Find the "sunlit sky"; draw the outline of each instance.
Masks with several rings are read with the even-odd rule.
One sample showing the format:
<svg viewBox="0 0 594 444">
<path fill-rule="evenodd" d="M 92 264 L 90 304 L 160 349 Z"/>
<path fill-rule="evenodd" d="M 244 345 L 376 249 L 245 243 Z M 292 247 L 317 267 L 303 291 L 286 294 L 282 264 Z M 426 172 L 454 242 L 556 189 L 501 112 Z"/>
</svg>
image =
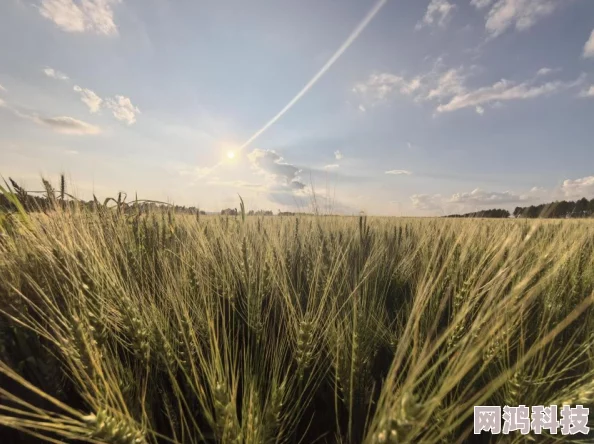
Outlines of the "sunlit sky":
<svg viewBox="0 0 594 444">
<path fill-rule="evenodd" d="M 13 178 L 29 189 L 39 189 L 41 175 L 55 181 L 63 171 L 80 198 L 114 196 L 118 191 L 213 211 L 238 206 L 240 193 L 249 209 L 309 210 L 314 192 L 321 207 L 348 214 L 431 215 L 530 205 L 558 199 L 594 198 L 594 2 L 587 0 L 386 0 L 79 0 L 0 0 L 0 175 Z M 279 119 L 270 121 L 296 97 Z"/>
</svg>

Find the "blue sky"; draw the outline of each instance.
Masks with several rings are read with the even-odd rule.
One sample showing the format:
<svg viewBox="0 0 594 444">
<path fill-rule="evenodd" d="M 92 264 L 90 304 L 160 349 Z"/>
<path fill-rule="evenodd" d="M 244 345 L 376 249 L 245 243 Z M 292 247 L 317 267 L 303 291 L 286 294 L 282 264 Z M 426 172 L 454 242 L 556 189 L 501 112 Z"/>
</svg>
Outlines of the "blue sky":
<svg viewBox="0 0 594 444">
<path fill-rule="evenodd" d="M 319 205 L 337 212 L 388 215 L 435 215 L 496 207 L 509 209 L 564 198 L 594 197 L 594 2 L 585 0 L 292 0 L 5 0 L 0 3 L 0 173 L 23 183 L 27 189 L 38 189 L 41 175 L 55 180 L 61 172 L 66 173 L 80 198 L 112 196 L 119 191 L 214 211 L 237 205 L 239 192 L 250 209 L 308 209 L 314 192 Z M 345 42 L 352 42 L 289 110 L 248 144 L 243 146 L 295 97 Z"/>
</svg>

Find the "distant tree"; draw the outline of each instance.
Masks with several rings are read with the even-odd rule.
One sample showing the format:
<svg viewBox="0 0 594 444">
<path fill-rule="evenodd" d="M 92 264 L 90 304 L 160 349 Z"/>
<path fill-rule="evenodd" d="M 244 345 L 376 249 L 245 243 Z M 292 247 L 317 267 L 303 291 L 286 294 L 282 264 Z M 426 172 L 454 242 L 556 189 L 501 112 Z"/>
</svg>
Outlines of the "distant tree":
<svg viewBox="0 0 594 444">
<path fill-rule="evenodd" d="M 539 216 L 538 208 L 533 205 L 532 205 L 526 209 L 526 217 L 533 218 L 535 218 Z"/>
<path fill-rule="evenodd" d="M 589 205 L 589 201 L 585 198 L 582 198 L 576 202 L 574 207 L 573 210 L 573 217 L 586 217 Z"/>
<path fill-rule="evenodd" d="M 446 217 L 461 218 L 459 217 L 470 218 L 506 218 L 510 217 L 509 211 L 502 209 L 489 209 L 491 210 L 486 210 L 475 212 L 463 214 L 462 215 L 458 214 L 450 215 Z"/>
</svg>

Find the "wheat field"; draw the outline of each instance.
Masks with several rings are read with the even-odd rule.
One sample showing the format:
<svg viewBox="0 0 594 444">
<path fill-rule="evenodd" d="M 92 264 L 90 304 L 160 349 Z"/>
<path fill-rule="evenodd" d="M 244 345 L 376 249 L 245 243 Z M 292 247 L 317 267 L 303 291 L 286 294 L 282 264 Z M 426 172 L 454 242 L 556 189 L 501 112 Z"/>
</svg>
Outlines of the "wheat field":
<svg viewBox="0 0 594 444">
<path fill-rule="evenodd" d="M 166 208 L 147 210 L 138 205 L 63 205 L 52 199 L 50 208 L 40 212 L 25 212 L 15 194 L 2 189 L 18 210 L 0 217 L 0 430 L 5 442 L 178 443 L 452 443 L 472 440 L 473 405 L 594 404 L 594 222 L 569 220 L 499 220 L 314 216 L 282 217 L 246 216 L 245 209 L 236 217 L 179 214 Z M 511 433 L 490 442 L 533 442 L 535 437 Z M 542 435 L 539 442 L 565 441 L 567 436 Z M 575 436 L 573 441 L 592 442 L 592 436 Z"/>
</svg>

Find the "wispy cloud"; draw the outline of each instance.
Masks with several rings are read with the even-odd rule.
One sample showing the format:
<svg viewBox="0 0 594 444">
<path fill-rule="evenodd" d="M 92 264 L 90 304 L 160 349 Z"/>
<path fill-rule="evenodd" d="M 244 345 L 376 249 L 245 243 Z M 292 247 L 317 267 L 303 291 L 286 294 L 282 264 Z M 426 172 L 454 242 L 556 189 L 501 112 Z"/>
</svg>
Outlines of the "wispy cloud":
<svg viewBox="0 0 594 444">
<path fill-rule="evenodd" d="M 469 107 L 476 107 L 486 104 L 507 101 L 533 99 L 538 97 L 551 95 L 563 90 L 573 88 L 582 84 L 585 79 L 583 76 L 572 82 L 554 81 L 536 85 L 529 81 L 518 84 L 514 82 L 503 79 L 490 86 L 480 88 L 466 92 L 454 95 L 447 103 L 439 105 L 436 110 L 439 113 L 454 111 Z"/>
<path fill-rule="evenodd" d="M 591 85 L 589 89 L 582 91 L 580 94 L 581 97 L 585 97 L 589 98 L 590 97 L 594 97 L 594 85 Z"/>
<path fill-rule="evenodd" d="M 594 198 L 594 176 L 590 176 L 586 177 L 573 180 L 569 179 L 565 180 L 562 185 L 561 190 L 566 198 L 573 198 L 573 199 L 585 197 L 589 199 Z"/>
<path fill-rule="evenodd" d="M 443 28 L 447 25 L 456 6 L 446 0 L 431 0 L 431 1 L 422 20 L 416 24 L 416 29 L 419 29 L 425 26 L 436 25 Z"/>
<path fill-rule="evenodd" d="M 305 188 L 305 184 L 300 181 L 299 173 L 302 171 L 299 168 L 291 164 L 285 162 L 283 158 L 274 151 L 270 150 L 255 149 L 248 154 L 248 158 L 251 163 L 253 168 L 259 173 L 267 177 L 271 185 L 275 185 L 285 187 L 291 190 L 301 190 Z"/>
<path fill-rule="evenodd" d="M 76 84 L 73 89 L 81 95 L 81 101 L 87 105 L 91 113 L 97 113 L 100 109 L 103 102 L 103 99 L 99 97 L 96 93 L 91 90 L 82 88 Z"/>
<path fill-rule="evenodd" d="M 583 53 L 583 57 L 586 58 L 594 58 L 594 29 L 584 47 Z"/>
<path fill-rule="evenodd" d="M 412 175 L 412 172 L 407 170 L 388 170 L 390 171 L 385 171 L 385 174 L 392 175 Z"/>
<path fill-rule="evenodd" d="M 426 100 L 439 99 L 463 93 L 465 90 L 464 84 L 465 78 L 462 68 L 458 68 L 454 69 L 449 69 L 439 77 L 437 85 L 430 90 L 428 94 L 424 97 Z"/>
<path fill-rule="evenodd" d="M 410 95 L 420 88 L 421 84 L 421 79 L 417 77 L 407 80 L 403 77 L 388 73 L 372 73 L 365 82 L 359 82 L 354 86 L 353 91 L 371 106 L 373 106 L 387 100 L 396 92 L 406 95 Z"/>
<path fill-rule="evenodd" d="M 38 117 L 33 120 L 39 123 L 48 126 L 58 133 L 72 135 L 92 135 L 100 133 L 100 128 L 96 126 L 74 118 L 66 116 L 60 116 L 58 117 L 48 117 L 44 118 Z"/>
<path fill-rule="evenodd" d="M 559 69 L 554 69 L 546 67 L 544 67 L 538 70 L 536 75 L 540 77 L 549 75 L 550 74 L 559 71 Z"/>
<path fill-rule="evenodd" d="M 427 73 L 417 75 L 408 79 L 404 77 L 388 73 L 372 74 L 367 81 L 356 84 L 353 90 L 363 101 L 375 106 L 388 101 L 399 94 L 411 98 L 417 102 L 434 102 L 438 113 L 449 112 L 466 108 L 474 108 L 478 114 L 484 114 L 486 105 L 493 107 L 501 106 L 503 102 L 515 100 L 525 100 L 553 94 L 582 85 L 586 78 L 584 74 L 574 81 L 554 80 L 542 83 L 541 77 L 555 71 L 549 68 L 543 68 L 531 79 L 520 82 L 503 79 L 491 85 L 472 89 L 467 87 L 467 80 L 476 73 L 479 68 L 475 66 L 470 67 L 446 68 L 439 59 L 434 67 Z"/>
<path fill-rule="evenodd" d="M 82 0 L 78 3 L 73 0 L 42 0 L 39 10 L 42 16 L 50 20 L 61 29 L 67 32 L 92 32 L 109 36 L 118 35 L 118 30 L 114 20 L 114 14 L 112 6 L 120 2 L 120 0 Z"/>
<path fill-rule="evenodd" d="M 559 0 L 497 0 L 487 14 L 486 19 L 485 27 L 487 31 L 492 37 L 496 37 L 512 27 L 519 31 L 524 31 L 530 28 L 540 20 L 552 14 L 555 10 L 562 2 Z M 473 2 L 481 4 L 484 8 L 492 2 L 480 1 Z"/>
<path fill-rule="evenodd" d="M 57 133 L 71 135 L 93 135 L 101 133 L 101 129 L 97 126 L 69 116 L 62 116 L 50 117 L 41 115 L 36 112 L 25 110 L 19 107 L 10 104 L 0 99 L 0 106 L 8 110 L 18 117 L 33 122 L 38 125 L 48 127 Z"/>
<path fill-rule="evenodd" d="M 47 67 L 43 69 L 44 74 L 48 77 L 59 80 L 68 80 L 69 78 L 67 75 L 61 72 L 49 67 Z"/>
<path fill-rule="evenodd" d="M 115 118 L 129 125 L 136 123 L 136 117 L 140 112 L 139 108 L 132 104 L 130 98 L 124 96 L 118 95 L 112 98 L 103 99 L 92 90 L 75 85 L 73 89 L 80 94 L 82 102 L 86 104 L 91 113 L 97 113 L 102 107 L 110 110 Z"/>
<path fill-rule="evenodd" d="M 483 9 L 490 5 L 493 1 L 494 0 L 471 0 L 471 2 L 470 3 L 478 9 Z"/>
<path fill-rule="evenodd" d="M 528 200 L 526 196 L 519 195 L 511 191 L 499 192 L 487 191 L 477 188 L 470 192 L 455 193 L 445 202 L 450 203 L 481 206 L 490 205 L 517 203 Z"/>
<path fill-rule="evenodd" d="M 113 98 L 107 98 L 105 106 L 111 110 L 115 118 L 126 123 L 130 126 L 136 122 L 136 115 L 141 113 L 138 107 L 134 106 L 129 98 L 121 95 L 117 95 Z"/>
<path fill-rule="evenodd" d="M 442 200 L 442 196 L 439 194 L 432 194 L 434 195 L 426 194 L 413 194 L 410 198 L 412 205 L 415 209 L 426 211 L 434 211 L 443 209 Z"/>
<path fill-rule="evenodd" d="M 23 118 L 30 120 L 40 125 L 48 127 L 57 133 L 69 135 L 95 135 L 100 133 L 101 131 L 99 127 L 69 116 L 43 117 L 36 115 L 30 115 L 19 113 L 18 115 Z"/>
<path fill-rule="evenodd" d="M 323 167 L 323 169 L 327 171 L 337 169 L 339 168 L 339 165 L 337 164 L 330 164 Z"/>
<path fill-rule="evenodd" d="M 336 150 L 335 152 L 334 150 L 334 155 L 336 160 L 341 160 L 343 157 L 343 155 L 340 150 Z"/>
<path fill-rule="evenodd" d="M 513 191 L 489 191 L 477 188 L 469 192 L 463 192 L 455 193 L 448 198 L 440 194 L 415 194 L 410 197 L 414 208 L 419 210 L 434 211 L 439 210 L 443 211 L 448 208 L 451 210 L 456 208 L 456 211 L 468 212 L 473 211 L 478 208 L 499 208 L 513 205 L 528 204 L 546 199 L 549 194 L 545 188 L 534 187 L 525 193 L 517 193 Z"/>
</svg>

